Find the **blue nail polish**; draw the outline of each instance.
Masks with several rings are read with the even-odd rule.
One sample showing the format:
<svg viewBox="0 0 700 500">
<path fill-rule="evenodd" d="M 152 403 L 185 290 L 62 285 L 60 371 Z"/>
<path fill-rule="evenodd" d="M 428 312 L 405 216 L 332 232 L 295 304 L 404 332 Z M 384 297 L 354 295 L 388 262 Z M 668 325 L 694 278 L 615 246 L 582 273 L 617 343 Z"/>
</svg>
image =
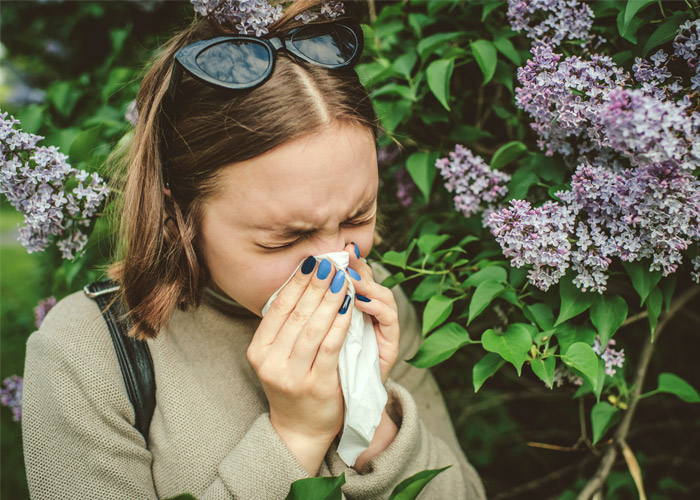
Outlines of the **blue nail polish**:
<svg viewBox="0 0 700 500">
<path fill-rule="evenodd" d="M 301 269 L 301 270 L 304 275 L 307 275 L 312 272 L 314 268 L 316 263 L 316 259 L 312 256 L 309 256 L 303 263 Z"/>
<path fill-rule="evenodd" d="M 340 314 L 344 314 L 347 312 L 350 302 L 350 296 L 348 295 L 347 294 L 342 305 L 339 311 Z"/>
<path fill-rule="evenodd" d="M 342 288 L 345 278 L 344 273 L 340 270 L 338 270 L 335 275 L 333 279 L 331 284 L 330 289 L 332 293 L 338 293 Z"/>
<path fill-rule="evenodd" d="M 347 270 L 350 276 L 354 279 L 358 281 L 362 280 L 361 279 L 360 275 L 354 270 L 350 268 L 347 268 Z"/>
<path fill-rule="evenodd" d="M 317 275 L 319 279 L 324 280 L 329 274 L 331 270 L 331 264 L 329 260 L 325 259 L 323 259 L 319 265 L 317 271 Z"/>
<path fill-rule="evenodd" d="M 355 254 L 358 259 L 360 258 L 360 253 L 358 245 L 354 242 L 353 242 Z"/>
<path fill-rule="evenodd" d="M 356 294 L 356 298 L 361 301 L 364 302 L 369 302 L 372 300 L 362 295 L 358 294 Z"/>
</svg>

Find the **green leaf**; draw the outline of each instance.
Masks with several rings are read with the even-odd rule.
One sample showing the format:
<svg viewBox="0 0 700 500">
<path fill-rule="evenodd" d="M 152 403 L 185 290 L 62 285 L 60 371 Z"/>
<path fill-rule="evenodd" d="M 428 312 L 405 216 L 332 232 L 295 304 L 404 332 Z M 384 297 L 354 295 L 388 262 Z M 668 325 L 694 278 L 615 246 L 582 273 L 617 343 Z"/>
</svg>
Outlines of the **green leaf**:
<svg viewBox="0 0 700 500">
<path fill-rule="evenodd" d="M 660 284 L 659 287 L 661 289 L 663 296 L 664 310 L 668 311 L 670 307 L 677 280 L 677 275 L 678 274 L 674 273 L 665 278 Z"/>
<path fill-rule="evenodd" d="M 411 295 L 411 299 L 414 301 L 421 302 L 427 301 L 431 297 L 440 293 L 441 289 L 442 277 L 435 275 L 429 275 L 422 279 L 422 280 Z"/>
<path fill-rule="evenodd" d="M 392 492 L 388 500 L 412 500 L 416 499 L 423 489 L 432 479 L 445 470 L 452 466 L 449 465 L 440 469 L 432 469 L 424 470 L 402 481 L 396 487 Z"/>
<path fill-rule="evenodd" d="M 591 292 L 584 292 L 575 286 L 570 279 L 565 278 L 560 281 L 560 294 L 561 306 L 558 317 L 556 321 L 555 326 L 559 325 L 565 321 L 576 316 L 589 308 L 595 298 L 595 294 Z"/>
<path fill-rule="evenodd" d="M 408 80 L 412 79 L 411 78 L 411 72 L 417 61 L 417 55 L 414 51 L 410 51 L 398 57 L 394 62 L 392 66 L 393 70 L 397 73 L 403 76 Z"/>
<path fill-rule="evenodd" d="M 84 93 L 80 89 L 76 88 L 74 83 L 65 81 L 61 81 L 50 85 L 47 91 L 47 100 L 51 103 L 58 113 L 67 118 L 71 115 L 78 101 Z"/>
<path fill-rule="evenodd" d="M 438 326 L 448 318 L 453 308 L 453 303 L 456 299 L 447 297 L 443 295 L 435 295 L 429 299 L 423 312 L 422 335 L 424 336 L 434 328 Z"/>
<path fill-rule="evenodd" d="M 452 322 L 446 324 L 425 339 L 414 356 L 408 362 L 414 366 L 420 368 L 428 368 L 438 364 L 444 361 L 450 357 L 460 348 L 473 342 L 470 338 L 468 332 L 463 327 L 456 323 Z"/>
<path fill-rule="evenodd" d="M 652 289 L 658 284 L 662 276 L 661 271 L 649 271 L 648 265 L 640 261 L 636 261 L 632 262 L 622 262 L 623 266 L 626 270 L 631 279 L 634 288 L 641 298 L 640 306 L 643 305 Z"/>
<path fill-rule="evenodd" d="M 192 495 L 187 493 L 183 493 L 178 495 L 174 497 L 171 497 L 165 500 L 197 500 L 196 497 L 192 496 Z"/>
<path fill-rule="evenodd" d="M 555 358 L 550 356 L 550 357 L 543 359 L 534 359 L 530 361 L 530 366 L 537 377 L 544 382 L 549 389 L 553 389 L 553 378 L 556 361 Z"/>
<path fill-rule="evenodd" d="M 473 295 L 469 305 L 469 309 L 468 324 L 482 312 L 505 288 L 502 283 L 495 281 L 484 281 L 478 285 Z"/>
<path fill-rule="evenodd" d="M 377 99 L 372 101 L 376 109 L 377 114 L 388 133 L 392 134 L 398 125 L 400 124 L 411 108 L 412 102 L 405 99 L 387 101 L 383 99 Z"/>
<path fill-rule="evenodd" d="M 501 6 L 502 6 L 502 2 L 496 1 L 492 1 L 484 3 L 483 8 L 481 20 L 483 22 L 493 10 Z"/>
<path fill-rule="evenodd" d="M 497 52 L 496 48 L 492 42 L 483 39 L 470 42 L 470 46 L 475 59 L 481 70 L 484 76 L 483 85 L 487 83 L 491 80 L 495 73 L 497 61 Z"/>
<path fill-rule="evenodd" d="M 505 333 L 499 334 L 490 329 L 486 330 L 483 334 L 481 339 L 483 348 L 488 351 L 499 354 L 502 358 L 514 365 L 519 376 L 520 375 L 522 366 L 527 359 L 532 343 L 532 337 L 530 331 L 531 325 L 520 323 L 510 324 L 508 329 Z"/>
<path fill-rule="evenodd" d="M 523 156 L 527 151 L 527 146 L 519 141 L 512 141 L 500 147 L 494 154 L 492 158 L 491 165 L 491 169 L 499 169 Z"/>
<path fill-rule="evenodd" d="M 98 145 L 102 129 L 102 125 L 98 125 L 83 132 L 74 139 L 71 145 L 69 152 L 70 161 L 75 164 L 82 162 L 89 162 L 95 149 Z"/>
<path fill-rule="evenodd" d="M 570 325 L 567 323 L 556 328 L 554 334 L 557 338 L 560 347 L 562 352 L 566 352 L 574 343 L 581 342 L 591 345 L 594 343 L 596 332 L 591 328 L 585 325 Z"/>
<path fill-rule="evenodd" d="M 437 158 L 435 153 L 419 152 L 409 156 L 406 162 L 406 168 L 415 184 L 419 188 L 423 195 L 425 202 L 428 202 L 432 186 L 436 173 L 435 162 Z"/>
<path fill-rule="evenodd" d="M 582 376 L 590 385 L 594 390 L 597 386 L 598 372 L 598 357 L 589 345 L 582 342 L 577 342 L 570 346 L 561 359 L 568 367 L 574 370 Z"/>
<path fill-rule="evenodd" d="M 382 281 L 381 285 L 387 288 L 393 288 L 394 286 L 403 282 L 407 279 L 403 272 L 399 272 L 388 277 Z"/>
<path fill-rule="evenodd" d="M 482 269 L 469 276 L 463 284 L 464 287 L 471 286 L 477 286 L 483 282 L 488 281 L 503 282 L 507 281 L 507 272 L 502 266 L 492 265 Z"/>
<path fill-rule="evenodd" d="M 306 500 L 310 499 L 319 500 L 342 500 L 342 494 L 341 486 L 346 483 L 344 472 L 336 477 L 314 477 L 302 479 L 295 481 L 291 484 L 290 491 L 284 500 Z"/>
<path fill-rule="evenodd" d="M 425 255 L 430 255 L 437 248 L 450 238 L 450 236 L 445 234 L 440 235 L 432 234 L 425 234 L 418 239 L 417 245 L 420 251 Z"/>
<path fill-rule="evenodd" d="M 402 269 L 406 267 L 408 256 L 408 254 L 406 250 L 399 252 L 391 250 L 386 252 L 382 257 L 384 263 L 392 265 L 398 267 L 402 268 Z"/>
<path fill-rule="evenodd" d="M 507 196 L 507 200 L 516 199 L 522 199 L 526 198 L 529 188 L 540 181 L 539 176 L 535 173 L 533 165 L 525 165 L 515 170 L 510 181 L 507 185 L 508 192 Z"/>
<path fill-rule="evenodd" d="M 389 61 L 382 59 L 368 63 L 356 64 L 355 70 L 363 86 L 367 88 L 371 88 L 378 83 L 382 81 L 385 77 L 389 75 L 391 71 L 391 66 L 389 65 Z"/>
<path fill-rule="evenodd" d="M 457 40 L 464 36 L 464 32 L 458 31 L 459 32 L 439 33 L 426 37 L 420 40 L 417 45 L 417 51 L 422 61 L 425 61 L 439 46 L 448 44 L 450 41 Z"/>
<path fill-rule="evenodd" d="M 628 308 L 625 300 L 620 295 L 603 295 L 595 298 L 590 310 L 590 317 L 591 321 L 597 330 L 601 340 L 601 345 L 606 346 L 614 334 L 627 318 Z"/>
<path fill-rule="evenodd" d="M 675 14 L 669 17 L 663 22 L 658 27 L 649 38 L 645 44 L 642 53 L 642 57 L 646 58 L 648 53 L 655 48 L 674 39 L 679 31 L 679 26 L 692 17 L 692 14 L 688 12 L 676 12 Z"/>
<path fill-rule="evenodd" d="M 658 387 L 656 391 L 668 393 L 675 395 L 685 402 L 690 403 L 696 403 L 700 402 L 700 397 L 695 389 L 691 385 L 681 378 L 671 373 L 661 373 L 658 378 Z"/>
<path fill-rule="evenodd" d="M 510 40 L 506 38 L 500 38 L 493 41 L 494 45 L 498 51 L 506 57 L 517 66 L 521 66 L 521 60 L 520 55 L 515 48 Z"/>
<path fill-rule="evenodd" d="M 663 305 L 663 295 L 659 288 L 657 286 L 651 291 L 646 304 L 651 334 L 653 339 L 655 330 L 658 323 L 658 319 Z"/>
<path fill-rule="evenodd" d="M 527 309 L 532 316 L 535 323 L 544 331 L 552 329 L 554 325 L 554 319 L 552 309 L 548 305 L 541 303 L 536 303 L 527 307 Z"/>
<path fill-rule="evenodd" d="M 426 70 L 428 86 L 433 94 L 446 110 L 450 110 L 449 102 L 450 92 L 450 82 L 454 68 L 454 59 L 439 59 L 431 63 Z"/>
<path fill-rule="evenodd" d="M 606 402 L 599 402 L 594 405 L 591 411 L 591 418 L 593 434 L 593 444 L 595 445 L 615 421 L 614 417 L 618 415 L 619 409 Z"/>
<path fill-rule="evenodd" d="M 494 353 L 488 353 L 478 362 L 473 366 L 473 383 L 475 394 L 483 384 L 485 380 L 489 378 L 497 372 L 505 363 L 502 357 Z"/>
<path fill-rule="evenodd" d="M 46 105 L 32 105 L 28 106 L 24 106 L 12 115 L 20 121 L 19 127 L 26 133 L 38 135 L 38 132 L 45 119 L 44 116 L 44 112 L 46 108 Z"/>
<path fill-rule="evenodd" d="M 656 2 L 658 0 L 628 0 L 626 6 L 623 19 L 622 28 L 619 32 L 621 36 L 625 37 L 636 14 L 645 7 L 651 4 Z"/>
</svg>

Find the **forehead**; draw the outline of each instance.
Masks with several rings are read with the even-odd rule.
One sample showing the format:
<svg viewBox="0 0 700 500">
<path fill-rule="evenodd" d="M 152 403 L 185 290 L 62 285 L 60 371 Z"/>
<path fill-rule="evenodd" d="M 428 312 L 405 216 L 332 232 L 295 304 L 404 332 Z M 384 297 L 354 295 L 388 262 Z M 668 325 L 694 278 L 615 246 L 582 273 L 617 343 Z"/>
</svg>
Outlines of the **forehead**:
<svg viewBox="0 0 700 500">
<path fill-rule="evenodd" d="M 312 224 L 353 208 L 376 194 L 378 179 L 375 142 L 370 131 L 357 125 L 337 124 L 320 131 L 283 144 L 260 156 L 224 168 L 220 177 L 222 184 L 217 194 L 207 203 L 209 210 L 219 217 L 250 227 L 284 224 L 293 221 L 307 221 Z"/>
</svg>

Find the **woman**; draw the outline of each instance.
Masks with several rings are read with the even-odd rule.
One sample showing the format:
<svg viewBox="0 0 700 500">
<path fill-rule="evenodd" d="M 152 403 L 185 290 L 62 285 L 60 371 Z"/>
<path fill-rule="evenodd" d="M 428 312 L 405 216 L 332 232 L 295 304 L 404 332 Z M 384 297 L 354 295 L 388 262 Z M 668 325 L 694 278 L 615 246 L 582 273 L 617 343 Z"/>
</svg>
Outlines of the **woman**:
<svg viewBox="0 0 700 500">
<path fill-rule="evenodd" d="M 283 499 L 293 481 L 306 477 L 347 475 L 343 492 L 347 499 L 385 499 L 400 481 L 424 469 L 452 466 L 429 483 L 421 498 L 484 498 L 483 487 L 460 448 L 433 376 L 404 362 L 420 344 L 415 312 L 398 286 L 391 290 L 378 285 L 387 274 L 380 266 L 365 263 L 375 236 L 378 183 L 376 148 L 378 123 L 369 99 L 352 68 L 362 48 L 362 31 L 350 21 L 332 20 L 336 27 L 304 31 L 294 46 L 290 33 L 305 24 L 294 19 L 320 2 L 293 3 L 269 29 L 270 53 L 252 41 L 217 43 L 206 55 L 188 59 L 178 50 L 237 32 L 207 17 L 173 38 L 156 57 L 136 97 L 140 115 L 129 153 L 121 214 L 120 259 L 109 269 L 131 314 L 132 335 L 147 340 L 153 358 L 157 400 L 147 443 L 134 427 L 134 412 L 127 397 L 106 324 L 94 302 L 78 291 L 59 302 L 28 341 L 25 371 L 23 433 L 29 487 L 33 498 L 166 498 L 186 491 L 201 499 Z M 338 434 L 343 424 L 343 400 L 337 373 L 338 356 L 351 319 L 346 277 L 325 258 L 319 262 L 312 256 L 344 250 L 348 252 L 357 308 L 373 317 L 379 352 L 380 373 L 390 398 L 369 447 L 350 468 L 337 455 Z M 263 305 L 302 261 L 304 262 L 261 320 Z M 284 39 L 289 51 L 275 51 Z"/>
</svg>

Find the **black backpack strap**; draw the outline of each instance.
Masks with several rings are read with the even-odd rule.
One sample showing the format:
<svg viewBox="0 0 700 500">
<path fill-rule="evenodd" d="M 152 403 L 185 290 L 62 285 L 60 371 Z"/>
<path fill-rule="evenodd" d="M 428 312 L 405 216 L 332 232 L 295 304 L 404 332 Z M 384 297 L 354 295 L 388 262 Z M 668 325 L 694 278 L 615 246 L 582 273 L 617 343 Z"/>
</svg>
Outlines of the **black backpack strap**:
<svg viewBox="0 0 700 500">
<path fill-rule="evenodd" d="M 131 325 L 127 316 L 120 320 L 123 310 L 119 301 L 116 301 L 108 308 L 120 286 L 108 279 L 101 281 L 96 281 L 85 286 L 84 291 L 87 296 L 95 300 L 102 313 L 109 328 L 128 395 L 135 411 L 135 426 L 143 436 L 148 444 L 149 429 L 155 406 L 155 379 L 152 359 L 147 343 L 126 335 Z"/>
</svg>

